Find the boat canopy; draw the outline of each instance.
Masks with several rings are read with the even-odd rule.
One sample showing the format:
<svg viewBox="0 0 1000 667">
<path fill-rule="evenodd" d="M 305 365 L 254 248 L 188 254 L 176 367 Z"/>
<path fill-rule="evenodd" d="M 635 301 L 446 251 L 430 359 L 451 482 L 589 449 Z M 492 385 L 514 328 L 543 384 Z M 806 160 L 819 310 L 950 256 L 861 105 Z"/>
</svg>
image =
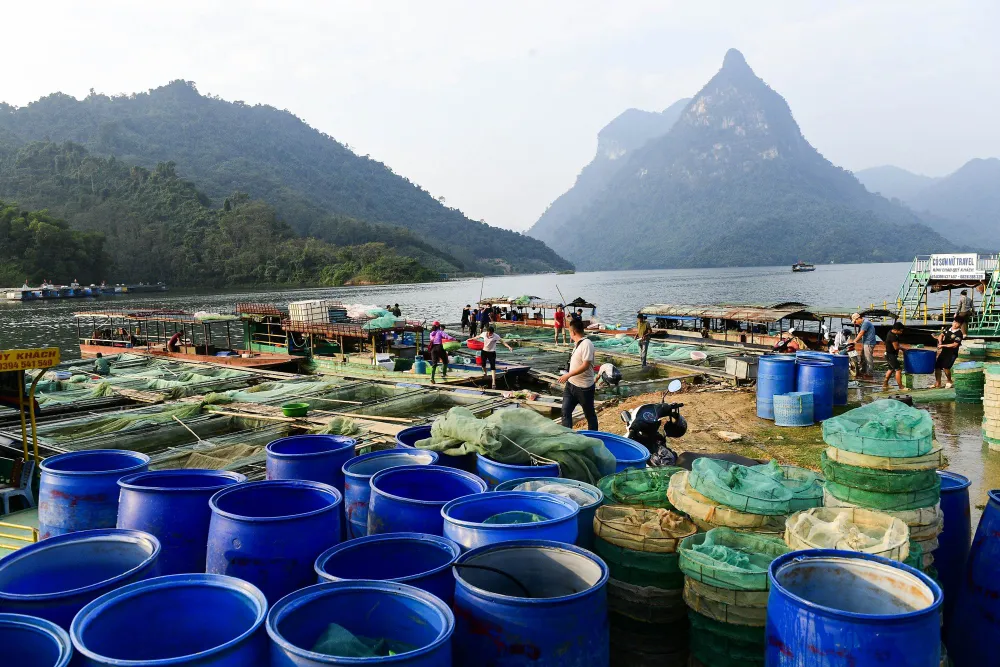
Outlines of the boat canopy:
<svg viewBox="0 0 1000 667">
<path fill-rule="evenodd" d="M 132 321 L 146 321 L 182 324 L 222 322 L 239 320 L 236 315 L 227 313 L 217 313 L 201 311 L 196 313 L 190 313 L 178 310 L 153 309 L 136 311 L 118 310 L 104 310 L 76 312 L 73 318 L 94 319 L 101 319 L 101 318 Z"/>
<path fill-rule="evenodd" d="M 549 298 L 527 295 L 523 295 L 519 297 L 508 297 L 504 296 L 491 298 L 482 298 L 477 305 L 482 306 L 503 306 L 521 308 L 552 310 L 561 305 L 565 308 L 579 308 L 596 309 L 596 305 L 580 297 L 566 303 Z"/>
<path fill-rule="evenodd" d="M 808 311 L 806 304 L 793 302 L 770 305 L 751 305 L 729 304 L 704 305 L 686 304 L 655 304 L 642 308 L 639 313 L 647 316 L 676 319 L 680 317 L 730 320 L 740 322 L 750 322 L 765 323 L 788 319 L 818 321 L 823 318 Z"/>
</svg>

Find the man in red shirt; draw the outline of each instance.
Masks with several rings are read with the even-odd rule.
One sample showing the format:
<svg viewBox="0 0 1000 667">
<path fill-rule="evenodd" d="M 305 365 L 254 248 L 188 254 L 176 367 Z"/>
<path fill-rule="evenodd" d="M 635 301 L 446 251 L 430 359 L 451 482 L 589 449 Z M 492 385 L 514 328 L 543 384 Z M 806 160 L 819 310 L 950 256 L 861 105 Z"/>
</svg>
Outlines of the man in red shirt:
<svg viewBox="0 0 1000 667">
<path fill-rule="evenodd" d="M 562 305 L 560 303 L 556 309 L 554 316 L 554 339 L 556 344 L 559 344 L 559 338 L 561 333 L 563 340 L 563 344 L 567 343 L 566 322 L 565 313 Z"/>
</svg>

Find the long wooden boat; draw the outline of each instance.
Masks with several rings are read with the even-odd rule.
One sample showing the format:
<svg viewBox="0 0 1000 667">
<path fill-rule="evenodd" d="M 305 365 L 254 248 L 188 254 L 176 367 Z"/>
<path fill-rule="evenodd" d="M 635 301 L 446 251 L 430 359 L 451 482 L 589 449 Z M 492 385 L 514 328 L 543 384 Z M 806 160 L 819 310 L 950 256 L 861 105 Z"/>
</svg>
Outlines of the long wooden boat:
<svg viewBox="0 0 1000 667">
<path fill-rule="evenodd" d="M 481 309 L 486 308 L 499 310 L 500 318 L 492 324 L 503 326 L 524 326 L 548 328 L 554 328 L 555 322 L 554 315 L 557 307 L 563 305 L 566 315 L 566 322 L 570 320 L 570 312 L 578 309 L 583 310 L 583 321 L 585 326 L 589 326 L 595 318 L 597 305 L 580 298 L 564 304 L 551 299 L 545 299 L 533 296 L 523 296 L 518 298 L 500 297 L 483 298 L 477 304 Z M 509 319 L 512 313 L 517 313 L 517 320 Z"/>
</svg>

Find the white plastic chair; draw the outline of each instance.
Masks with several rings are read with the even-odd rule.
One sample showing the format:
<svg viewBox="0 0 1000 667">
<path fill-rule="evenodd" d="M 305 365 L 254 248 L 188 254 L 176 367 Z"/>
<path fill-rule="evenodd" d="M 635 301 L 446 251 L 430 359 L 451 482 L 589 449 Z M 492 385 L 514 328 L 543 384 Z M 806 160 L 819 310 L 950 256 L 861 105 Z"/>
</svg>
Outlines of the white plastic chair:
<svg viewBox="0 0 1000 667">
<path fill-rule="evenodd" d="M 30 507 L 34 507 L 35 503 L 31 487 L 31 482 L 36 464 L 34 460 L 27 462 L 19 458 L 15 460 L 11 475 L 12 484 L 0 485 L 0 499 L 2 499 L 4 514 L 10 514 L 10 499 L 14 497 L 24 497 Z"/>
</svg>

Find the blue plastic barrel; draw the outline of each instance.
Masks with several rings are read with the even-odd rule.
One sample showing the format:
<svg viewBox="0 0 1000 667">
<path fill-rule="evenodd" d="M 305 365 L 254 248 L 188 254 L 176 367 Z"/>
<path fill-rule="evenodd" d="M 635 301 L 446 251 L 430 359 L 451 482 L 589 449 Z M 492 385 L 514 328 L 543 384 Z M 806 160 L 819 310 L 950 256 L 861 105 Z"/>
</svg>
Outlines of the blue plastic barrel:
<svg viewBox="0 0 1000 667">
<path fill-rule="evenodd" d="M 355 456 L 356 440 L 345 436 L 316 434 L 291 436 L 272 441 L 266 447 L 266 479 L 271 480 L 308 480 L 331 485 L 343 494 L 344 490 L 343 464 Z"/>
<path fill-rule="evenodd" d="M 945 642 L 955 667 L 990 665 L 995 663 L 997 652 L 995 644 L 991 639 L 1000 633 L 1000 490 L 991 490 L 988 494 L 988 500 L 976 530 L 965 566 L 958 579 L 958 586 L 952 589 L 951 619 L 946 629 Z"/>
<path fill-rule="evenodd" d="M 428 592 L 406 584 L 384 581 L 339 581 L 315 585 L 290 594 L 273 606 L 267 617 L 266 626 L 270 641 L 271 667 L 318 667 L 326 665 L 388 665 L 403 667 L 453 667 L 451 639 L 455 629 L 455 616 L 444 602 Z M 312 650 L 328 630 L 331 624 L 339 625 L 353 635 L 387 640 L 389 650 L 396 650 L 393 656 L 364 658 L 332 656 Z"/>
<path fill-rule="evenodd" d="M 267 611 L 267 602 L 262 592 L 252 585 L 236 578 L 210 574 L 181 574 L 161 577 L 129 585 L 106 594 L 84 607 L 73 621 L 70 634 L 78 656 L 87 667 L 109 666 L 150 667 L 254 667 L 267 664 L 267 642 L 263 627 Z"/>
<path fill-rule="evenodd" d="M 67 667 L 72 657 L 72 646 L 69 636 L 65 630 L 52 622 L 41 618 L 18 614 L 0 614 L 0 662 L 19 667 Z"/>
<path fill-rule="evenodd" d="M 455 565 L 456 589 L 454 606 L 457 622 L 454 643 L 456 665 L 492 665 L 496 667 L 531 665 L 538 667 L 606 667 L 609 663 L 609 628 L 606 588 L 609 572 L 603 561 L 590 552 L 572 545 L 543 541 L 521 541 L 490 545 L 466 552 Z"/>
<path fill-rule="evenodd" d="M 604 501 L 604 494 L 598 487 L 576 480 L 564 478 L 531 477 L 503 482 L 495 487 L 493 491 L 506 491 L 519 490 L 515 488 L 521 484 L 540 483 L 548 483 L 572 487 L 578 490 L 589 498 L 587 502 L 579 505 L 580 510 L 577 519 L 577 535 L 576 544 L 587 549 L 591 549 L 594 537 L 593 530 L 593 520 L 597 510 Z M 557 492 L 551 491 L 557 495 L 561 495 Z"/>
<path fill-rule="evenodd" d="M 776 426 L 790 427 L 811 426 L 814 422 L 814 395 L 810 392 L 791 392 L 787 394 L 773 396 L 774 406 L 774 421 Z"/>
<path fill-rule="evenodd" d="M 832 363 L 817 360 L 801 359 L 796 364 L 797 370 L 796 387 L 798 392 L 811 392 L 813 396 L 813 417 L 815 421 L 823 421 L 833 416 L 833 371 L 834 367 Z"/>
<path fill-rule="evenodd" d="M 922 572 L 898 562 L 861 552 L 830 550 L 808 550 L 788 553 L 772 561 L 769 570 L 770 593 L 768 599 L 766 626 L 766 664 L 770 667 L 797 667 L 803 665 L 822 665 L 826 667 L 882 667 L 886 665 L 905 665 L 909 667 L 939 667 L 941 658 L 940 613 L 942 594 L 938 585 Z"/>
<path fill-rule="evenodd" d="M 598 431 L 580 430 L 577 434 L 599 439 L 616 459 L 616 465 L 615 472 L 620 472 L 629 468 L 645 468 L 650 457 L 650 453 L 647 448 L 635 441 L 623 436 Z"/>
<path fill-rule="evenodd" d="M 850 379 L 850 359 L 847 355 L 813 351 L 797 351 L 796 359 L 804 358 L 830 362 L 834 367 L 834 405 L 846 405 L 848 401 L 848 387 Z"/>
<path fill-rule="evenodd" d="M 206 549 L 211 512 L 208 502 L 212 495 L 221 488 L 246 481 L 246 477 L 238 473 L 226 471 L 191 469 L 179 469 L 144 472 L 130 475 L 119 480 L 120 494 L 117 527 L 144 531 L 157 537 L 161 545 L 159 564 L 160 575 L 205 572 Z"/>
<path fill-rule="evenodd" d="M 242 483 L 220 490 L 208 501 L 212 511 L 209 531 L 206 564 L 206 572 L 234 576 L 256 585 L 272 604 L 288 593 L 315 582 L 314 563 L 320 554 L 340 541 L 342 496 L 334 487 L 316 482 L 301 480 L 283 480 Z"/>
<path fill-rule="evenodd" d="M 449 502 L 441 509 L 444 520 L 444 536 L 455 541 L 465 549 L 472 549 L 496 543 L 522 540 L 543 540 L 571 544 L 575 543 L 578 532 L 577 518 L 579 514 L 579 505 L 570 499 L 552 494 L 534 492 L 503 491 L 464 497 Z"/>
<path fill-rule="evenodd" d="M 757 402 L 757 417 L 773 420 L 773 396 L 777 394 L 785 394 L 796 390 L 796 370 L 795 357 L 790 355 L 764 355 L 759 358 L 758 364 L 756 398 Z"/>
<path fill-rule="evenodd" d="M 933 374 L 937 355 L 935 349 L 909 348 L 904 351 L 904 372 L 911 374 Z"/>
<path fill-rule="evenodd" d="M 118 480 L 127 475 L 147 470 L 150 459 L 145 454 L 124 450 L 101 449 L 70 452 L 49 457 L 41 462 L 38 514 L 40 540 L 77 531 L 116 527 L 119 495 Z"/>
<path fill-rule="evenodd" d="M 347 538 L 352 539 L 367 535 L 368 506 L 370 501 L 370 477 L 376 473 L 387 468 L 409 465 L 435 465 L 439 458 L 438 453 L 426 450 L 410 449 L 394 449 L 372 452 L 349 460 L 342 466 L 345 480 L 344 502 L 347 525 Z"/>
<path fill-rule="evenodd" d="M 948 471 L 937 471 L 941 482 L 940 497 L 940 504 L 943 521 L 943 528 L 937 538 L 939 547 L 934 551 L 934 566 L 938 573 L 938 579 L 945 595 L 943 607 L 946 633 L 954 608 L 954 599 L 961 582 L 970 550 L 971 534 L 970 499 L 969 494 L 970 480 L 962 475 Z"/>
<path fill-rule="evenodd" d="M 443 519 L 441 510 L 446 503 L 457 498 L 487 491 L 487 486 L 483 480 L 470 473 L 447 467 L 431 465 L 427 466 L 406 466 L 390 468 L 377 473 L 370 479 L 371 491 L 368 519 L 368 534 L 378 534 L 400 532 L 416 532 L 441 536 L 443 532 Z"/>
<path fill-rule="evenodd" d="M 389 533 L 364 537 L 340 544 L 324 552 L 316 561 L 315 568 L 319 582 L 349 580 L 380 580 L 404 583 L 424 590 L 438 597 L 450 605 L 454 595 L 454 579 L 451 568 L 462 551 L 457 543 L 445 537 L 415 533 Z"/>
<path fill-rule="evenodd" d="M 158 576 L 159 541 L 151 535 L 138 531 L 113 528 L 79 532 L 55 537 L 24 547 L 0 560 L 0 613 L 25 614 L 47 619 L 67 630 L 75 614 L 86 604 L 105 593 L 130 583 Z"/>
<path fill-rule="evenodd" d="M 416 442 L 427 439 L 431 437 L 431 425 L 425 425 L 406 428 L 397 433 L 395 440 L 398 447 L 403 448 L 415 447 Z M 466 454 L 459 456 L 440 455 L 437 465 L 448 467 L 452 467 L 472 473 L 476 473 L 476 454 Z"/>
<path fill-rule="evenodd" d="M 530 476 L 539 477 L 559 477 L 560 471 L 558 463 L 538 465 L 528 465 L 501 463 L 476 453 L 476 474 L 486 482 L 489 489 L 495 488 L 498 484 L 515 479 L 519 479 Z"/>
</svg>

